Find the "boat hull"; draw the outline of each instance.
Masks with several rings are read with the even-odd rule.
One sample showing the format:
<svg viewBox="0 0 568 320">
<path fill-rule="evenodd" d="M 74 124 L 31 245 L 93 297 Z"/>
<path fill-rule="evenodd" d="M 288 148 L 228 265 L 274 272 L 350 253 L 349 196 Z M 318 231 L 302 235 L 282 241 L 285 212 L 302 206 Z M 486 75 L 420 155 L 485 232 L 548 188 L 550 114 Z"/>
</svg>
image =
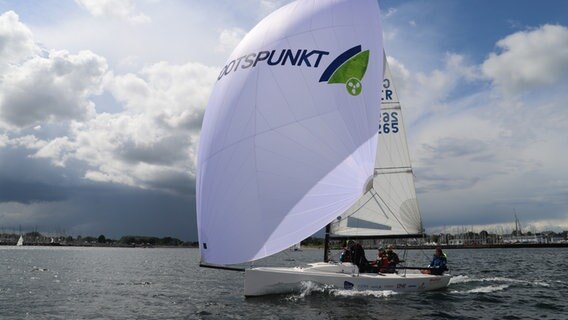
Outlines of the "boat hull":
<svg viewBox="0 0 568 320">
<path fill-rule="evenodd" d="M 245 293 L 247 297 L 298 292 L 302 289 L 302 282 L 312 282 L 326 286 L 341 289 L 361 291 L 371 290 L 376 291 L 386 290 L 400 292 L 410 292 L 436 290 L 447 287 L 452 275 L 430 275 L 418 273 L 394 274 L 358 273 L 357 267 L 349 263 L 338 264 L 334 263 L 315 263 L 303 268 L 299 267 L 289 268 L 263 267 L 253 268 L 245 270 Z"/>
</svg>

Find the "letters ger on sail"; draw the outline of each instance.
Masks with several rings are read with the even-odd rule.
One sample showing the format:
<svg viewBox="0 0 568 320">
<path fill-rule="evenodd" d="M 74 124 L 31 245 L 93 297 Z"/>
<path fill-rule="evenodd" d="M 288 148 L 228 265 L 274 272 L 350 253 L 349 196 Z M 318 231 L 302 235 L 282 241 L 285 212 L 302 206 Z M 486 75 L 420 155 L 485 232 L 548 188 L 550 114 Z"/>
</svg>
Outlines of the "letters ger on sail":
<svg viewBox="0 0 568 320">
<path fill-rule="evenodd" d="M 379 8 L 376 0 L 333 1 L 309 0 L 295 2 L 281 8 L 264 19 L 244 37 L 221 70 L 206 110 L 200 139 L 197 176 L 197 211 L 199 238 L 202 261 L 207 263 L 230 264 L 256 260 L 283 250 L 315 233 L 351 206 L 363 193 L 366 182 L 372 177 L 376 154 L 383 62 L 382 33 Z"/>
</svg>

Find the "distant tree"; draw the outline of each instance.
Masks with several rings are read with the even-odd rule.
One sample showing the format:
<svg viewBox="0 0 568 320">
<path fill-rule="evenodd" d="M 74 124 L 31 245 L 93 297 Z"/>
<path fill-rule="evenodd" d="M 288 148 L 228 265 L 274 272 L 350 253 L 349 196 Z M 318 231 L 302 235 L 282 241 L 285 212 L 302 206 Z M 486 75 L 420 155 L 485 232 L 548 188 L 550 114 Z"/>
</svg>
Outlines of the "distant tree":
<svg viewBox="0 0 568 320">
<path fill-rule="evenodd" d="M 309 237 L 301 241 L 301 245 L 308 246 L 320 246 L 324 244 L 324 239 L 315 237 Z"/>
<path fill-rule="evenodd" d="M 105 236 L 101 234 L 101 236 L 100 234 L 97 240 L 98 243 L 106 243 L 106 238 Z"/>
<path fill-rule="evenodd" d="M 83 238 L 83 241 L 88 243 L 92 243 L 97 241 L 97 238 L 91 236 L 87 236 Z"/>
<path fill-rule="evenodd" d="M 180 240 L 175 238 L 169 237 L 165 237 L 161 239 L 160 239 L 158 243 L 159 245 L 170 246 L 178 246 L 182 244 L 183 242 Z"/>
</svg>

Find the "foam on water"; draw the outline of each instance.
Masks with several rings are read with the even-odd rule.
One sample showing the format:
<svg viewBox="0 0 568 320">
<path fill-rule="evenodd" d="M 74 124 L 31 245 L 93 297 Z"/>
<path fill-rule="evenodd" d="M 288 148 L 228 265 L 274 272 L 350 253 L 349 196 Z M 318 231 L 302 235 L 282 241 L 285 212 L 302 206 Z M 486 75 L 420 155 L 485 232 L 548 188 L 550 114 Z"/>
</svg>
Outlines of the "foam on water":
<svg viewBox="0 0 568 320">
<path fill-rule="evenodd" d="M 344 297 L 367 296 L 372 297 L 382 298 L 383 297 L 387 297 L 398 294 L 399 293 L 389 290 L 378 291 L 370 290 L 358 291 L 354 290 L 350 290 L 332 289 L 330 292 L 333 296 Z"/>
<path fill-rule="evenodd" d="M 363 290 L 365 291 L 337 289 L 331 286 L 323 285 L 309 281 L 305 281 L 301 283 L 301 288 L 300 293 L 291 295 L 287 297 L 287 300 L 294 301 L 300 300 L 305 298 L 313 294 L 320 293 L 328 294 L 332 296 L 341 297 L 351 297 L 362 296 L 382 298 L 383 297 L 388 297 L 397 294 L 396 292 L 389 290 L 378 291 L 374 290 Z"/>
<path fill-rule="evenodd" d="M 501 284 L 503 285 L 493 285 L 480 287 L 464 291 L 452 290 L 451 293 L 458 294 L 462 294 L 483 293 L 489 293 L 506 290 L 510 285 L 506 284 Z"/>
<path fill-rule="evenodd" d="M 545 287 L 550 287 L 550 284 L 542 281 L 532 281 L 516 279 L 509 278 L 503 277 L 478 278 L 471 278 L 466 275 L 459 275 L 451 278 L 450 284 L 456 284 L 474 282 L 500 282 L 513 283 L 529 285 L 533 285 Z"/>
</svg>

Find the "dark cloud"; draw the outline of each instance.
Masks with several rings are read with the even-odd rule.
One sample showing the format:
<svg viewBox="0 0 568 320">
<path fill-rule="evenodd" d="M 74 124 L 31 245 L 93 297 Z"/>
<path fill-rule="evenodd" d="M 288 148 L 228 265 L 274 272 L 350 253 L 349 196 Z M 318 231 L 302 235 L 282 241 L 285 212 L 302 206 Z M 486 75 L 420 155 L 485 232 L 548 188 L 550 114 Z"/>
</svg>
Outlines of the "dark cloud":
<svg viewBox="0 0 568 320">
<path fill-rule="evenodd" d="M 30 181 L 25 181 L 15 180 L 0 175 L 0 203 L 5 202 L 14 202 L 26 204 L 37 202 L 41 202 L 62 201 L 68 198 L 68 196 L 66 188 L 53 188 L 53 186 L 47 184 Z"/>
<path fill-rule="evenodd" d="M 77 192 L 71 202 L 71 207 L 81 207 L 77 212 L 69 212 L 68 216 L 60 222 L 69 225 L 69 229 L 76 233 L 80 232 L 86 234 L 104 234 L 110 237 L 119 237 L 123 235 L 133 235 L 172 236 L 187 240 L 195 240 L 197 235 L 195 220 L 195 199 L 192 195 L 182 196 L 149 190 L 145 190 L 118 185 L 112 186 L 105 184 L 99 184 L 88 187 L 84 187 Z"/>
<path fill-rule="evenodd" d="M 66 234 L 75 236 L 79 234 L 96 236 L 100 234 L 114 238 L 129 234 L 159 236 L 173 236 L 185 240 L 196 240 L 194 180 L 188 176 L 165 177 L 158 183 L 162 190 L 172 190 L 169 192 L 143 189 L 116 184 L 95 182 L 83 179 L 81 175 L 84 170 L 79 163 L 70 163 L 70 167 L 64 168 L 54 167 L 45 159 L 28 158 L 29 150 L 13 148 L 2 148 L 0 152 L 0 227 L 16 227 L 20 225 L 26 230 L 36 229 L 42 232 L 52 232 L 65 230 Z"/>
<path fill-rule="evenodd" d="M 67 187 L 60 187 L 65 179 L 61 168 L 52 167 L 47 161 L 33 159 L 28 157 L 29 151 L 25 149 L 5 147 L 0 149 L 0 202 L 12 202 L 25 203 L 59 201 L 65 200 L 69 191 Z"/>
</svg>

